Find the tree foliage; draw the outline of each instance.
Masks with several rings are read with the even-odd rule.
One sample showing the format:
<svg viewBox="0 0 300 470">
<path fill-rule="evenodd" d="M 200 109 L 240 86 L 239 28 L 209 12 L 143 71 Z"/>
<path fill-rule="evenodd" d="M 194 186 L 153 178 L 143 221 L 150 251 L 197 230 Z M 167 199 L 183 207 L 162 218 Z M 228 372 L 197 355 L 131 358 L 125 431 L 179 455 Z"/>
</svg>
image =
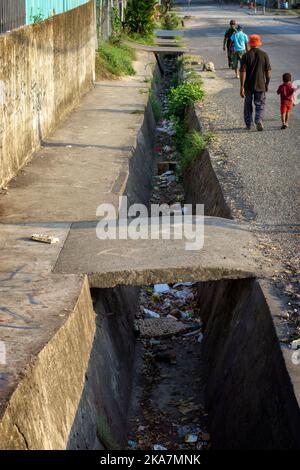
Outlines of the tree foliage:
<svg viewBox="0 0 300 470">
<path fill-rule="evenodd" d="M 125 24 L 127 29 L 129 33 L 137 33 L 141 35 L 148 36 L 153 34 L 154 26 L 155 10 L 156 0 L 129 0 L 126 7 L 125 16 Z"/>
</svg>

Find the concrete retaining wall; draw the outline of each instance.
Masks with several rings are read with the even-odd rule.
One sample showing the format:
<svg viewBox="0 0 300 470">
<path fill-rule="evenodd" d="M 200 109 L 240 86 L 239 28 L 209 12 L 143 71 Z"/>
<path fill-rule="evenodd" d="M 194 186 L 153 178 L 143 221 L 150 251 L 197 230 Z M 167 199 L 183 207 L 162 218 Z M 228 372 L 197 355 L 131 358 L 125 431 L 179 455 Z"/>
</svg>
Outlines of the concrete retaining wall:
<svg viewBox="0 0 300 470">
<path fill-rule="evenodd" d="M 135 342 L 133 320 L 137 306 L 139 289 L 135 287 L 118 287 L 113 289 L 93 290 L 92 295 L 86 278 L 83 284 L 76 306 L 65 323 L 50 340 L 27 369 L 12 397 L 0 423 L 0 450 L 44 450 L 124 448 L 126 444 L 127 414 L 131 392 Z"/>
<path fill-rule="evenodd" d="M 66 446 L 86 382 L 86 371 L 88 367 L 96 331 L 95 316 L 88 283 L 86 278 L 74 309 L 64 324 L 44 347 L 24 372 L 24 376 L 11 398 L 8 406 L 0 423 L 0 449 L 5 450 L 50 450 L 54 449 L 63 450 Z"/>
<path fill-rule="evenodd" d="M 94 0 L 84 5 L 60 15 L 55 16 L 43 22 L 17 29 L 10 33 L 0 36 L 0 54 L 1 58 L 0 89 L 0 187 L 5 185 L 10 179 L 14 177 L 39 146 L 42 139 L 46 137 L 67 115 L 76 105 L 79 101 L 80 97 L 92 87 L 94 79 L 95 47 L 95 19 Z"/>
<path fill-rule="evenodd" d="M 121 449 L 126 447 L 127 415 L 131 392 L 135 345 L 134 329 L 133 322 L 139 298 L 139 289 L 135 287 L 124 287 L 120 286 L 113 289 L 93 289 L 92 294 L 96 316 L 96 332 L 87 370 L 85 375 L 86 379 L 85 384 L 77 410 L 68 441 L 67 449 Z"/>
<path fill-rule="evenodd" d="M 208 416 L 213 447 L 220 449 L 300 449 L 300 411 L 282 354 L 270 312 L 258 281 L 246 280 L 199 283 L 199 303 L 204 324 L 203 356 L 206 372 L 206 395 Z"/>
<path fill-rule="evenodd" d="M 185 172 L 183 178 L 186 204 L 192 204 L 194 208 L 196 204 L 204 204 L 204 215 L 227 218 L 231 218 L 230 211 L 225 201 L 222 190 L 211 163 L 209 148 L 206 149 L 199 155 Z M 197 116 L 194 105 L 189 109 L 188 120 L 189 130 L 201 131 L 201 125 Z"/>
<path fill-rule="evenodd" d="M 125 194 L 128 198 L 128 205 L 139 203 L 145 204 L 147 206 L 150 199 L 152 187 L 152 179 L 154 164 L 154 158 L 153 149 L 156 125 L 151 106 L 150 101 L 148 101 L 142 125 L 137 134 L 136 144 L 131 158 L 129 162 L 128 177 L 125 190 Z"/>
</svg>

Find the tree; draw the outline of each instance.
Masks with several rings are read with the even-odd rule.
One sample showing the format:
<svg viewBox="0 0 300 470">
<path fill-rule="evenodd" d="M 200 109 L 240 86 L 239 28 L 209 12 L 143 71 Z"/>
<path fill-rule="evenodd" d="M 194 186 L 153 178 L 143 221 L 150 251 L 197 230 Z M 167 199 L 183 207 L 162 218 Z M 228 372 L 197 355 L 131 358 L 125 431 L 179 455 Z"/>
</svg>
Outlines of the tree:
<svg viewBox="0 0 300 470">
<path fill-rule="evenodd" d="M 130 33 L 137 33 L 144 36 L 148 36 L 152 34 L 154 29 L 154 21 L 156 0 L 129 0 L 125 12 L 125 25 L 129 32 Z"/>
</svg>

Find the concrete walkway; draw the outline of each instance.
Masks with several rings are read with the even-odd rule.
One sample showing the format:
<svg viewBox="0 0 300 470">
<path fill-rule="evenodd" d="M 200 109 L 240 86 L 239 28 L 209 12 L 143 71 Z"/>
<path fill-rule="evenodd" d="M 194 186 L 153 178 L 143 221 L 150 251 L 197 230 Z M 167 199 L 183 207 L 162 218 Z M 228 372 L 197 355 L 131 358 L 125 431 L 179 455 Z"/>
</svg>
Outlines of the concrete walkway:
<svg viewBox="0 0 300 470">
<path fill-rule="evenodd" d="M 0 418 L 4 412 L 11 395 L 16 388 L 25 369 L 67 321 L 74 309 L 84 285 L 84 275 L 53 274 L 52 270 L 68 235 L 72 222 L 95 220 L 97 206 L 102 203 L 111 203 L 118 207 L 119 195 L 123 193 L 128 178 L 130 158 L 136 146 L 138 132 L 142 124 L 148 97 L 148 85 L 144 79 L 152 73 L 149 64 L 152 59 L 150 55 L 140 52 L 137 67 L 138 73 L 135 77 L 116 81 L 96 83 L 95 88 L 83 98 L 81 105 L 67 120 L 43 145 L 30 162 L 0 195 L 0 370 L 1 374 L 0 397 Z M 30 236 L 35 233 L 47 234 L 59 238 L 59 243 L 50 245 L 32 241 Z"/>
<path fill-rule="evenodd" d="M 183 238 L 178 240 L 162 239 L 162 232 L 168 229 L 162 224 L 154 225 L 149 218 L 149 232 L 157 234 L 157 238 L 142 240 L 99 240 L 96 236 L 96 224 L 78 225 L 72 229 L 57 261 L 55 272 L 60 273 L 87 273 L 91 287 L 102 288 L 113 287 L 117 285 L 147 285 L 166 282 L 173 283 L 180 281 L 208 281 L 224 279 L 236 279 L 262 275 L 252 257 L 252 253 L 255 249 L 252 236 L 246 227 L 238 226 L 234 221 L 213 217 L 205 217 L 205 224 L 203 228 L 203 248 L 187 250 L 186 245 L 191 242 L 191 231 L 177 223 L 172 224 L 172 229 L 178 233 L 183 234 Z M 201 241 L 201 228 L 193 223 L 192 233 L 197 234 L 197 238 L 192 240 L 194 248 L 196 240 Z M 148 219 L 144 220 L 148 226 Z M 81 253 L 80 259 L 77 252 Z"/>
</svg>

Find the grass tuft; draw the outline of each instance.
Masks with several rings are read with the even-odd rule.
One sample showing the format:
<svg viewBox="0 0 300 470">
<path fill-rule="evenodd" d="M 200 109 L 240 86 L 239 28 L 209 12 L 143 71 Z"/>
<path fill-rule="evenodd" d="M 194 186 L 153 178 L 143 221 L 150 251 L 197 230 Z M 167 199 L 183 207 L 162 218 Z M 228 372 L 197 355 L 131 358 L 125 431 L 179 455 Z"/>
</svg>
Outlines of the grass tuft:
<svg viewBox="0 0 300 470">
<path fill-rule="evenodd" d="M 99 48 L 96 55 L 96 74 L 97 78 L 112 78 L 121 76 L 126 75 L 134 75 L 135 71 L 132 64 L 135 59 L 135 51 L 128 46 L 117 42 L 115 43 L 108 41 L 102 43 Z"/>
<path fill-rule="evenodd" d="M 155 44 L 155 37 L 153 34 L 147 35 L 149 36 L 144 36 L 138 33 L 132 33 L 128 34 L 123 34 L 123 39 L 141 44 L 151 46 Z"/>
<path fill-rule="evenodd" d="M 184 172 L 203 151 L 207 147 L 208 143 L 212 140 L 213 136 L 212 133 L 202 134 L 194 130 L 185 135 L 184 140 L 182 147 L 180 166 L 181 171 Z"/>
</svg>

